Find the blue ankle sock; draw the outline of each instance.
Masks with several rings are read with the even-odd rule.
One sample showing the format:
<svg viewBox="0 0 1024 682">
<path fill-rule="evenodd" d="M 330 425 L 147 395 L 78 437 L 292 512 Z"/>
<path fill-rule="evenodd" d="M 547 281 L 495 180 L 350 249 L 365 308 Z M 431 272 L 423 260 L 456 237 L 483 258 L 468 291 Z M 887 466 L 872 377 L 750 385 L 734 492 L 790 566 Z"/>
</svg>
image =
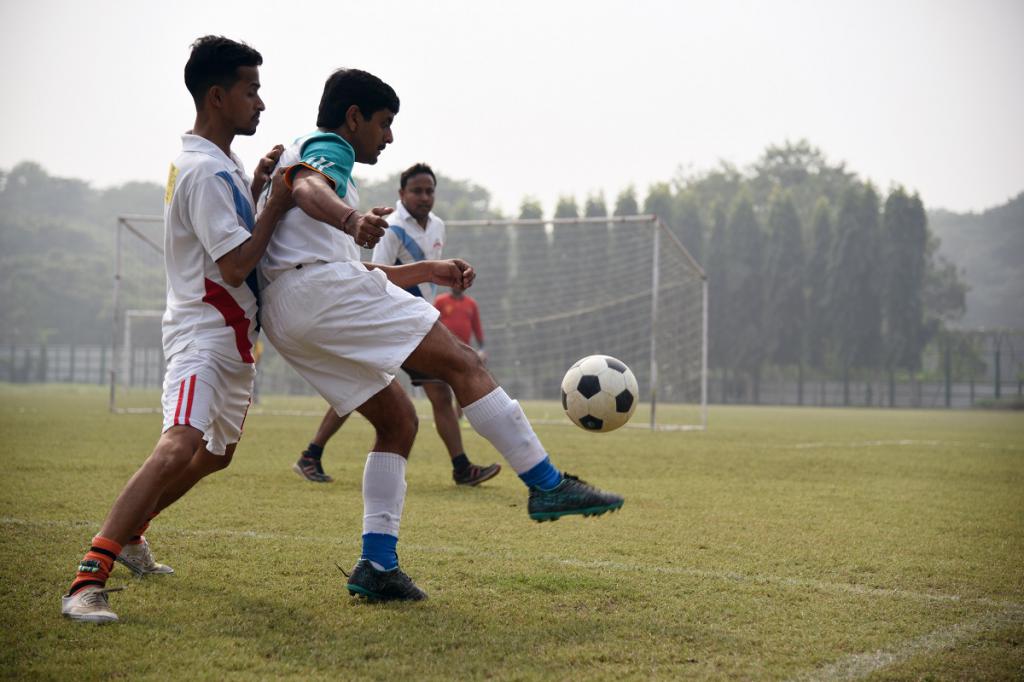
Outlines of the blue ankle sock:
<svg viewBox="0 0 1024 682">
<path fill-rule="evenodd" d="M 315 444 L 311 442 L 308 447 L 302 454 L 306 457 L 319 460 L 321 458 L 323 451 L 323 447 Z"/>
<path fill-rule="evenodd" d="M 362 536 L 362 553 L 361 558 L 368 560 L 379 570 L 391 570 L 398 567 L 397 546 L 398 537 L 381 533 L 367 533 Z"/>
<path fill-rule="evenodd" d="M 549 457 L 545 457 L 542 461 L 527 471 L 519 475 L 520 479 L 528 486 L 532 488 L 538 488 L 545 491 L 550 490 L 557 486 L 562 480 L 562 473 L 556 468 L 552 464 Z"/>
</svg>

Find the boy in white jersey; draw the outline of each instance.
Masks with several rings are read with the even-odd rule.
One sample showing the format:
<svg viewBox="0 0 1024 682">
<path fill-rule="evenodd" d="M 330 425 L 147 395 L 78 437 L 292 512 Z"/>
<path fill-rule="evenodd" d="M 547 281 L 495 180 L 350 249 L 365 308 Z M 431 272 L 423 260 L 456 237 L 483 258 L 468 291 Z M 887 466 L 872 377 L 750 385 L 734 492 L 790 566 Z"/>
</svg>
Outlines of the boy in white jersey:
<svg viewBox="0 0 1024 682">
<path fill-rule="evenodd" d="M 183 150 L 171 166 L 165 198 L 165 260 L 167 279 L 167 306 L 163 321 L 163 346 L 168 361 L 163 394 L 163 432 L 153 452 L 123 488 L 82 561 L 67 595 L 62 598 L 62 614 L 75 620 L 97 623 L 118 620 L 110 608 L 105 583 L 116 559 L 139 575 L 174 572 L 168 567 L 155 563 L 142 533 L 155 515 L 182 496 L 203 477 L 229 465 L 240 435 L 251 394 L 254 372 L 252 350 L 257 334 L 257 299 L 253 272 L 279 219 L 291 205 L 290 194 L 283 186 L 256 219 L 254 198 L 261 190 L 282 149 L 277 148 L 261 160 L 256 180 L 250 181 L 230 147 L 235 135 L 253 135 L 265 107 L 258 93 L 260 54 L 249 46 L 221 37 L 208 35 L 196 41 L 185 69 L 185 83 L 195 102 L 197 113 L 193 130 L 183 136 Z"/>
<path fill-rule="evenodd" d="M 440 260 L 446 237 L 445 223 L 433 211 L 437 178 L 428 164 L 417 163 L 401 173 L 399 180 L 399 201 L 394 212 L 388 218 L 389 227 L 373 252 L 371 262 L 384 265 L 402 265 L 427 260 Z M 449 453 L 455 485 L 476 486 L 496 476 L 502 468 L 499 464 L 480 466 L 472 463 L 464 451 L 461 430 L 449 387 L 441 381 L 405 368 L 413 386 L 422 387 L 431 403 L 435 427 Z M 337 415 L 333 408 L 328 408 L 313 439 L 293 467 L 294 471 L 308 481 L 326 483 L 334 480 L 323 471 L 321 458 L 327 442 L 349 417 Z M 418 283 L 405 290 L 433 304 L 437 287 L 434 283 Z"/>
<path fill-rule="evenodd" d="M 273 237 L 260 272 L 271 282 L 262 292 L 261 318 L 269 338 L 286 360 L 324 396 L 340 416 L 356 409 L 375 427 L 376 439 L 365 466 L 363 481 L 363 551 L 347 584 L 348 592 L 374 599 L 420 600 L 427 597 L 398 566 L 397 540 L 405 493 L 405 462 L 416 434 L 417 418 L 411 402 L 391 373 L 401 365 L 441 379 L 452 388 L 470 424 L 495 446 L 529 488 L 528 515 L 537 521 L 552 520 L 567 514 L 596 515 L 622 507 L 623 497 L 599 490 L 554 468 L 518 403 L 510 399 L 487 372 L 476 352 L 437 323 L 438 311 L 427 302 L 399 288 L 422 282 L 467 288 L 476 274 L 464 261 L 426 261 L 400 266 L 365 265 L 337 253 L 303 247 L 318 241 L 314 236 L 333 227 L 346 232 L 365 248 L 373 247 L 385 231 L 377 221 L 391 209 L 373 208 L 367 219 L 346 202 L 354 162 L 373 164 L 392 138 L 391 125 L 399 107 L 398 97 L 388 85 L 367 72 L 343 69 L 332 74 L 326 82 L 317 120 L 318 130 L 298 142 L 299 163 L 285 170 L 296 204 Z M 290 262 L 272 257 L 288 251 L 298 254 Z"/>
</svg>

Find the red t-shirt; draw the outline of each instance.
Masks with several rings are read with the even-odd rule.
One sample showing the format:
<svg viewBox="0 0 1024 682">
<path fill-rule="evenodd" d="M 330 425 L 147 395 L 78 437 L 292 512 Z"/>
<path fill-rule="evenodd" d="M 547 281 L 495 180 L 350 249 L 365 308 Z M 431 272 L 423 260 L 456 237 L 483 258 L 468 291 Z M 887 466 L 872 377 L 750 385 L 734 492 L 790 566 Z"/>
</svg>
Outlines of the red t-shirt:
<svg viewBox="0 0 1024 682">
<path fill-rule="evenodd" d="M 466 295 L 457 299 L 448 292 L 437 296 L 434 303 L 435 307 L 440 311 L 440 320 L 457 338 L 469 345 L 474 334 L 479 345 L 483 347 L 484 339 L 477 305 L 474 299 Z"/>
</svg>

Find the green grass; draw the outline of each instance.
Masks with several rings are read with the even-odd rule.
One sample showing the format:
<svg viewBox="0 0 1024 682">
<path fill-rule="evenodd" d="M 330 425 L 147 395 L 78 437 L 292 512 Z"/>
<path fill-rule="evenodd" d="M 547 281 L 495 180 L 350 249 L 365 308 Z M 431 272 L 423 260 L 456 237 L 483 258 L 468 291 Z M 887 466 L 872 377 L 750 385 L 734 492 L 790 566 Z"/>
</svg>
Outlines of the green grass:
<svg viewBox="0 0 1024 682">
<path fill-rule="evenodd" d="M 524 488 L 509 470 L 479 489 L 455 489 L 443 449 L 429 422 L 424 422 L 407 473 L 409 487 L 399 548 L 403 566 L 431 596 L 426 603 L 371 605 L 349 598 L 334 562 L 349 569 L 359 554 L 361 471 L 371 434 L 367 422 L 355 418 L 327 449 L 325 467 L 338 479 L 331 486 L 304 483 L 288 469 L 318 423 L 317 417 L 251 416 L 233 466 L 205 481 L 155 521 L 149 535 L 158 559 L 175 566 L 176 577 L 136 580 L 117 567 L 110 583 L 130 585 L 111 600 L 122 621 L 109 627 L 70 623 L 59 616 L 59 597 L 114 497 L 152 447 L 159 429 L 158 415 L 109 415 L 104 391 L 93 387 L 0 385 L 0 518 L 1 672 L 8 677 L 51 679 L 512 679 L 1024 679 L 1024 417 L 1018 412 L 994 412 L 712 408 L 707 433 L 629 431 L 596 436 L 565 425 L 537 427 L 558 466 L 627 496 L 622 512 L 535 525 L 527 519 Z M 498 458 L 473 432 L 464 431 L 468 450 L 477 463 Z M 557 412 L 552 405 L 528 405 L 532 414 Z"/>
</svg>

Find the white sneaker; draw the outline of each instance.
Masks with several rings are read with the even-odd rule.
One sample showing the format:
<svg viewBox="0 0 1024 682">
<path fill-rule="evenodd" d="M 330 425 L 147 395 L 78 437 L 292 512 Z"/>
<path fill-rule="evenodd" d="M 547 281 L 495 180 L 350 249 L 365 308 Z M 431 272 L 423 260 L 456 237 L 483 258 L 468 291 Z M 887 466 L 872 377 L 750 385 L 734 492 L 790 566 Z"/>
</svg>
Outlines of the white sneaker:
<svg viewBox="0 0 1024 682">
<path fill-rule="evenodd" d="M 127 544 L 123 546 L 121 553 L 117 556 L 116 560 L 131 570 L 136 576 L 141 577 L 152 574 L 174 574 L 173 568 L 155 561 L 147 541 L 144 536 L 139 544 Z"/>
<path fill-rule="evenodd" d="M 62 597 L 62 615 L 71 619 L 85 622 L 100 623 L 114 622 L 118 620 L 118 616 L 110 610 L 108 593 L 123 590 L 123 587 L 103 588 L 93 585 L 89 585 L 79 590 L 72 595 Z"/>
</svg>

